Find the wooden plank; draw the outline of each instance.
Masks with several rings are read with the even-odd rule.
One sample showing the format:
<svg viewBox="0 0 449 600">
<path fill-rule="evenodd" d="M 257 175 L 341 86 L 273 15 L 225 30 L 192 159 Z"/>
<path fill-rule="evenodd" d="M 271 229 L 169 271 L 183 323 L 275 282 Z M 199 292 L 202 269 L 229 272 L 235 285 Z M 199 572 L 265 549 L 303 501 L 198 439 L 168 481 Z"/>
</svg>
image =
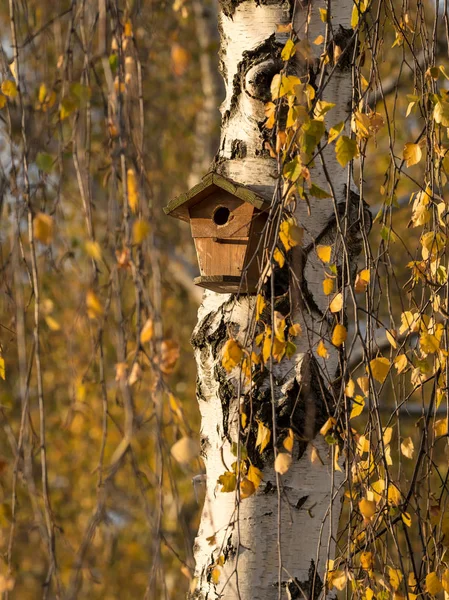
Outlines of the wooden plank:
<svg viewBox="0 0 449 600">
<path fill-rule="evenodd" d="M 254 211 L 254 207 L 238 198 L 223 190 L 214 193 L 199 204 L 189 209 L 191 229 L 193 237 L 239 238 L 248 237 Z M 228 209 L 230 212 L 227 223 L 222 225 L 217 225 L 214 221 L 214 216 L 221 207 Z"/>
</svg>

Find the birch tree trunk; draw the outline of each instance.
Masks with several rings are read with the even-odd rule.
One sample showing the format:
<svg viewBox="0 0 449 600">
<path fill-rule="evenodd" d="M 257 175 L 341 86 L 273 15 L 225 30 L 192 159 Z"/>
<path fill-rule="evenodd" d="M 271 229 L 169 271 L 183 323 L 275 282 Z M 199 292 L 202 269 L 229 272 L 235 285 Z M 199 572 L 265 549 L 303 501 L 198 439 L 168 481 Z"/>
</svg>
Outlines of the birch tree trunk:
<svg viewBox="0 0 449 600">
<path fill-rule="evenodd" d="M 201 443 L 207 476 L 205 505 L 195 546 L 196 576 L 191 598 L 208 599 L 272 600 L 279 598 L 326 598 L 324 577 L 327 559 L 332 557 L 341 505 L 343 473 L 334 469 L 333 446 L 328 445 L 318 431 L 329 417 L 342 410 L 341 394 L 334 385 L 341 373 L 342 349 L 328 344 L 329 357 L 325 361 L 314 352 L 320 338 L 330 339 L 336 318 L 328 316 L 328 299 L 322 292 L 323 269 L 315 251 L 316 244 L 333 245 L 333 259 L 341 271 L 340 281 L 343 287 L 361 249 L 362 226 L 368 229 L 369 218 L 348 173 L 336 161 L 334 147 L 326 146 L 311 171 L 313 182 L 334 194 L 330 199 L 310 199 L 310 209 L 305 201 L 297 201 L 294 217 L 304 230 L 303 242 L 290 261 L 294 276 L 290 278 L 290 311 L 303 328 L 294 357 L 266 369 L 266 375 L 249 394 L 236 372 L 227 373 L 222 366 L 222 348 L 230 334 L 242 343 L 253 334 L 251 322 L 255 301 L 254 296 L 234 296 L 206 292 L 199 313 L 199 321 L 192 338 L 198 367 L 198 399 L 202 416 Z M 332 124 L 349 120 L 352 98 L 351 66 L 356 46 L 350 24 L 353 0 L 339 0 L 328 7 L 328 26 L 320 19 L 319 5 L 290 0 L 221 0 L 219 23 L 221 38 L 220 62 L 227 95 L 222 107 L 222 131 L 220 148 L 215 161 L 216 171 L 272 200 L 278 176 L 278 164 L 265 149 L 264 104 L 270 100 L 270 82 L 283 66 L 280 53 L 290 35 L 277 26 L 291 23 L 300 40 L 309 39 L 314 57 L 304 60 L 298 51 L 291 63 L 296 76 L 309 75 L 309 83 L 322 91 L 321 99 L 337 104 L 332 110 Z M 237 460 L 231 444 L 238 441 L 240 407 L 250 397 L 252 420 L 248 451 L 265 476 L 256 493 L 241 501 L 238 492 L 222 493 L 216 481 Z M 282 448 L 280 433 L 286 421 L 298 433 L 293 452 L 293 463 L 286 474 L 281 476 L 274 471 L 274 451 Z M 273 432 L 270 448 L 261 455 L 254 447 L 258 418 L 269 423 Z M 335 56 L 321 72 L 320 57 L 324 47 L 311 43 L 320 35 L 326 36 L 328 53 Z M 345 230 L 344 242 L 337 232 L 341 227 Z M 312 461 L 312 453 L 322 459 Z"/>
</svg>

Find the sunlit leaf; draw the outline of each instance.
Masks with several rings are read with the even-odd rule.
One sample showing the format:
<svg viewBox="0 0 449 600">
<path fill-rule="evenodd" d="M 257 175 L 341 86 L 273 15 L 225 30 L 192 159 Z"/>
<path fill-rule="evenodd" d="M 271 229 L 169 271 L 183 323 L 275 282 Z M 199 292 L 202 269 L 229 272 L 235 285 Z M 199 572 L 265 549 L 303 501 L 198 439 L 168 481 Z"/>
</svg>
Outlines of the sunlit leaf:
<svg viewBox="0 0 449 600">
<path fill-rule="evenodd" d="M 342 325 L 341 324 L 337 324 L 334 329 L 332 335 L 332 344 L 338 347 L 342 345 L 346 340 L 347 336 L 347 332 L 346 328 Z"/>
<path fill-rule="evenodd" d="M 348 137 L 343 135 L 337 140 L 335 149 L 337 160 L 342 167 L 346 167 L 346 166 L 350 161 L 358 156 L 358 151 L 357 144 L 356 140 L 351 139 Z"/>
<path fill-rule="evenodd" d="M 258 426 L 256 444 L 255 443 L 256 448 L 259 447 L 259 452 L 262 453 L 265 449 L 270 441 L 271 437 L 271 431 L 262 421 L 258 421 Z"/>
<path fill-rule="evenodd" d="M 229 372 L 240 363 L 243 357 L 243 350 L 238 341 L 234 339 L 229 339 L 225 344 L 222 351 L 222 366 Z"/>
<path fill-rule="evenodd" d="M 387 358 L 383 357 L 379 357 L 370 361 L 370 368 L 372 375 L 375 379 L 381 383 L 384 382 L 389 372 L 391 364 Z"/>
</svg>

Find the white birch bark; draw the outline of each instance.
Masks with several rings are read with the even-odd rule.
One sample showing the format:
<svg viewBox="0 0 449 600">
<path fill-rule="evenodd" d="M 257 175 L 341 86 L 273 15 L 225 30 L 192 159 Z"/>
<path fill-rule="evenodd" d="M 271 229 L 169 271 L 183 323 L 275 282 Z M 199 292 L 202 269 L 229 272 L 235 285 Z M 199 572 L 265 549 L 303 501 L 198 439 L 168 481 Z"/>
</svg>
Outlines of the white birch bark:
<svg viewBox="0 0 449 600">
<path fill-rule="evenodd" d="M 243 343 L 248 332 L 255 297 L 205 293 L 193 339 L 198 369 L 198 399 L 202 416 L 202 446 L 207 475 L 206 496 L 201 522 L 195 545 L 196 585 L 190 598 L 207 599 L 273 600 L 279 598 L 325 598 L 326 592 L 323 583 L 327 558 L 331 557 L 340 510 L 342 473 L 334 471 L 330 448 L 317 431 L 329 415 L 325 407 L 330 382 L 338 375 L 339 349 L 329 347 L 330 357 L 324 362 L 312 350 L 324 334 L 330 337 L 331 323 L 322 317 L 329 304 L 322 290 L 323 270 L 313 249 L 315 243 L 334 244 L 334 259 L 341 262 L 342 248 L 337 249 L 334 200 L 312 200 L 310 216 L 305 202 L 298 202 L 295 216 L 305 231 L 303 244 L 304 258 L 296 271 L 308 309 L 299 301 L 294 321 L 302 323 L 303 333 L 298 339 L 297 356 L 274 367 L 276 416 L 291 409 L 290 403 L 297 399 L 301 403 L 303 436 L 311 442 L 301 450 L 295 447 L 293 464 L 287 474 L 276 479 L 272 453 L 263 461 L 264 479 L 256 494 L 238 503 L 235 493 L 220 493 L 217 479 L 236 459 L 231 452 L 231 443 L 237 440 L 239 392 L 238 373 L 228 375 L 221 366 L 221 350 L 230 333 Z M 320 20 L 319 5 L 280 0 L 221 0 L 220 30 L 222 43 L 220 55 L 227 96 L 222 106 L 222 137 L 215 168 L 223 174 L 257 191 L 272 200 L 278 167 L 263 148 L 264 103 L 268 101 L 271 78 L 283 67 L 279 55 L 288 35 L 277 31 L 277 25 L 290 22 L 294 13 L 294 28 L 300 39 L 308 36 L 316 58 L 307 64 L 298 57 L 296 64 L 297 74 L 304 75 L 307 69 L 317 72 L 322 47 L 311 43 L 319 35 L 325 35 L 325 24 Z M 347 192 L 348 172 L 336 162 L 334 146 L 323 151 L 323 157 L 338 207 L 344 207 L 350 221 L 356 222 L 361 210 L 358 195 Z M 352 96 L 351 69 L 344 65 L 334 68 L 322 98 L 337 105 L 332 111 L 332 125 L 348 119 Z M 353 0 L 339 0 L 332 4 L 330 41 L 337 36 L 340 47 L 352 34 L 350 27 Z M 312 182 L 329 191 L 329 182 L 318 158 L 312 173 Z M 360 236 L 353 232 L 346 238 L 349 259 L 356 260 Z M 211 579 L 212 569 L 221 555 L 225 561 L 217 584 Z M 268 376 L 257 391 L 271 405 Z M 312 444 L 319 453 L 324 464 L 311 464 Z"/>
</svg>

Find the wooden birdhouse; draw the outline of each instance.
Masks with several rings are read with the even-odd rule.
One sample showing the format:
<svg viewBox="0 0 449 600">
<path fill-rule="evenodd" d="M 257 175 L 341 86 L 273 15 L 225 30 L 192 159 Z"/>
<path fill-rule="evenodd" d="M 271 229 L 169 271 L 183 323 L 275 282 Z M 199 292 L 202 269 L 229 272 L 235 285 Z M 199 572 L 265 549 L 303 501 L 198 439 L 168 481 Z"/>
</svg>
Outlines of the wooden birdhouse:
<svg viewBox="0 0 449 600">
<path fill-rule="evenodd" d="M 215 173 L 208 173 L 203 180 L 188 192 L 172 200 L 165 209 L 165 213 L 190 223 L 198 258 L 201 275 L 194 280 L 196 285 L 221 293 L 255 293 L 259 279 L 263 253 L 263 241 L 261 237 L 268 215 L 269 203 L 251 190 Z"/>
</svg>

